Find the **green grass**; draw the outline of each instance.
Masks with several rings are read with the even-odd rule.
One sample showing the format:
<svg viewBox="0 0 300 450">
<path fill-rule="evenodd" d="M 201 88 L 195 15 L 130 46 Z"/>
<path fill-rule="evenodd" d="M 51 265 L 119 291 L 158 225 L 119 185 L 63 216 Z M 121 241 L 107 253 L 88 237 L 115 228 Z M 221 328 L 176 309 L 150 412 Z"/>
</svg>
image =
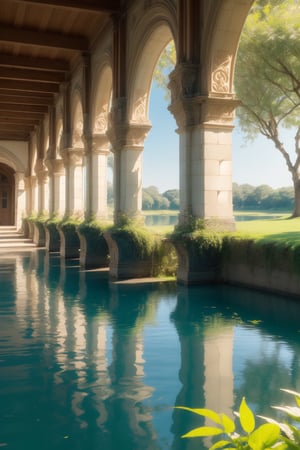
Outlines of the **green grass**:
<svg viewBox="0 0 300 450">
<path fill-rule="evenodd" d="M 261 239 L 271 241 L 281 241 L 293 246 L 300 243 L 300 218 L 296 218 L 292 219 L 287 216 L 282 216 L 282 218 L 278 219 L 257 220 L 238 222 L 236 222 L 236 227 L 238 234 L 247 235 L 256 239 Z"/>
</svg>

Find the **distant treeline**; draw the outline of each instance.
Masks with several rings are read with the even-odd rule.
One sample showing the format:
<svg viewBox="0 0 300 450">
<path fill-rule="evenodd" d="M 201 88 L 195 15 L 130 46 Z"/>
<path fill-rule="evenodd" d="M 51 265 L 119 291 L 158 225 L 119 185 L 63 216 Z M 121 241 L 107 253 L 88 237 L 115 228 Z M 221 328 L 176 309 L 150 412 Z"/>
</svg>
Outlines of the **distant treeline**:
<svg viewBox="0 0 300 450">
<path fill-rule="evenodd" d="M 274 189 L 267 185 L 254 186 L 247 184 L 240 185 L 236 183 L 233 183 L 233 204 L 234 210 L 273 210 L 292 211 L 294 203 L 294 192 L 292 187 L 285 187 Z M 173 189 L 160 193 L 156 186 L 151 186 L 143 189 L 142 198 L 142 210 L 179 210 L 179 189 Z M 113 201 L 113 197 L 112 186 L 109 187 L 108 198 L 109 202 Z"/>
<path fill-rule="evenodd" d="M 294 192 L 293 187 L 285 187 L 274 189 L 268 185 L 252 186 L 248 184 L 244 184 L 240 185 L 236 183 L 233 183 L 233 204 L 234 210 L 277 210 L 292 211 L 294 204 Z"/>
</svg>

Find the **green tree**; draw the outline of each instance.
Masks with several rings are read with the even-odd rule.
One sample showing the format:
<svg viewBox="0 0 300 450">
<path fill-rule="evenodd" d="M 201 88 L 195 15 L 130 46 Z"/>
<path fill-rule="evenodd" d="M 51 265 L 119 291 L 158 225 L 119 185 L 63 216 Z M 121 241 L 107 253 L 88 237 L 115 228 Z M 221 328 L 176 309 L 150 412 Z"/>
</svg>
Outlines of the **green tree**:
<svg viewBox="0 0 300 450">
<path fill-rule="evenodd" d="M 241 101 L 241 106 L 237 112 L 239 124 L 249 140 L 261 134 L 273 142 L 275 147 L 282 155 L 292 178 L 294 190 L 294 209 L 293 216 L 300 216 L 300 122 L 299 118 L 300 106 L 300 0 L 268 0 L 261 0 L 256 3 L 248 17 L 241 38 L 237 58 L 235 78 L 235 89 L 238 97 Z M 294 149 L 289 148 L 283 141 L 281 136 L 282 128 L 295 127 Z M 270 160 L 270 170 L 273 164 Z"/>
<path fill-rule="evenodd" d="M 164 192 L 162 195 L 169 201 L 170 209 L 174 210 L 178 210 L 179 208 L 179 190 L 177 189 L 172 189 Z"/>
</svg>

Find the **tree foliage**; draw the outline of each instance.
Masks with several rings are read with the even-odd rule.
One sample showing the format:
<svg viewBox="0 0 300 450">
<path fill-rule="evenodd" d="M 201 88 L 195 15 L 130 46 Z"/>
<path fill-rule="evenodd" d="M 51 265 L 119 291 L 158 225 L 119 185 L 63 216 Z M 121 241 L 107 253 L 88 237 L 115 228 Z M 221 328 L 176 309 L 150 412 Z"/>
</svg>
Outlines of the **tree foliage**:
<svg viewBox="0 0 300 450">
<path fill-rule="evenodd" d="M 249 139 L 255 138 L 259 133 L 272 141 L 275 147 L 282 155 L 293 180 L 295 200 L 294 215 L 300 216 L 300 181 L 299 177 L 300 159 L 300 122 L 299 118 L 300 106 L 300 0 L 259 0 L 255 4 L 248 17 L 241 38 L 237 58 L 235 78 L 235 89 L 238 97 L 241 101 L 241 106 L 237 112 L 240 127 Z M 295 129 L 294 148 L 288 148 L 281 135 L 282 129 L 291 127 Z"/>
<path fill-rule="evenodd" d="M 292 211 L 294 199 L 294 192 L 292 187 L 285 187 L 274 189 L 267 185 L 253 186 L 246 184 L 238 185 L 237 183 L 233 183 L 233 202 L 234 210 L 238 211 L 241 210 L 269 210 Z"/>
<path fill-rule="evenodd" d="M 170 209 L 175 210 L 179 209 L 179 190 L 177 189 L 169 190 L 160 195 L 157 186 L 150 186 L 143 189 L 142 206 L 143 210 L 161 210 Z"/>
</svg>

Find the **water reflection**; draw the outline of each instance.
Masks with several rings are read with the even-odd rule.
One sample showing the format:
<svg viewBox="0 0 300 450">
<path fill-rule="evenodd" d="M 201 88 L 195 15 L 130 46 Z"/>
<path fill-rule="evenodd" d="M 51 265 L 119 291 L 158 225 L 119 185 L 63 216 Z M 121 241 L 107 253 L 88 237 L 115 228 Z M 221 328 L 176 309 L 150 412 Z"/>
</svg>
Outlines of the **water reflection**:
<svg viewBox="0 0 300 450">
<path fill-rule="evenodd" d="M 278 297 L 225 287 L 179 288 L 174 284 L 142 286 L 127 284 L 111 284 L 101 271 L 81 272 L 77 260 L 62 262 L 58 256 L 39 251 L 0 257 L 0 321 L 0 393 L 2 401 L 0 405 L 0 446 L 16 449 L 97 449 L 114 450 L 199 449 L 210 441 L 182 440 L 181 434 L 205 422 L 199 417 L 174 409 L 174 405 L 211 408 L 232 415 L 244 394 L 257 412 L 265 413 L 270 405 L 282 401 L 281 386 L 299 390 L 299 306 Z"/>
</svg>

